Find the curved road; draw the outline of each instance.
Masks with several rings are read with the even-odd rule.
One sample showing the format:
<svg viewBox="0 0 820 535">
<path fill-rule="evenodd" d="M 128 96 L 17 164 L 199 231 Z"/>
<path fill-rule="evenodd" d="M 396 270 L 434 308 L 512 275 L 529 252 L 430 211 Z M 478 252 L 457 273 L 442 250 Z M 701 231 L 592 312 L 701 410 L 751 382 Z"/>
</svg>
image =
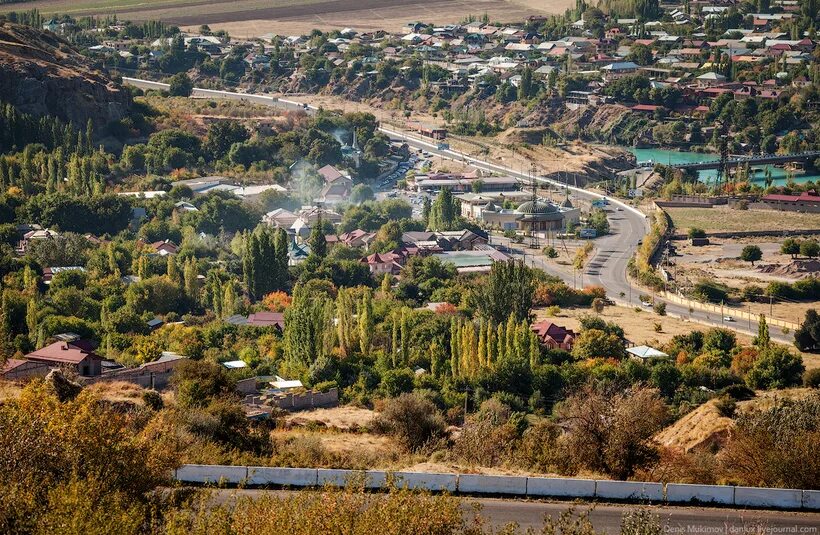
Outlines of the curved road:
<svg viewBox="0 0 820 535">
<path fill-rule="evenodd" d="M 649 223 L 644 213 L 616 199 L 608 198 L 612 209 L 609 214 L 610 234 L 595 239 L 594 256 L 587 262 L 582 277 L 584 285 L 600 285 L 606 289 L 608 297 L 621 306 L 642 307 L 639 297 L 645 290 L 633 286 L 627 275 L 627 266 L 639 243 L 649 230 Z M 381 126 L 381 131 L 392 138 L 403 140 L 410 146 L 423 149 L 440 157 L 469 163 L 474 167 L 515 177 L 526 183 L 532 180 L 532 176 L 510 168 L 448 149 L 440 150 L 435 143 L 418 135 Z M 312 113 L 319 109 L 306 103 L 264 95 L 195 88 L 191 97 L 232 99 Z M 722 315 L 698 310 L 689 311 L 687 307 L 666 301 L 666 314 L 712 326 L 719 326 L 753 336 L 757 334 L 757 325 L 753 322 L 725 322 Z M 533 264 L 571 284 L 575 283 L 573 274 L 547 263 L 539 256 L 531 257 Z M 604 198 L 599 194 L 541 177 L 535 177 L 538 181 L 563 188 L 568 187 L 576 196 L 590 200 Z M 124 83 L 144 89 L 167 90 L 168 84 L 146 80 L 123 77 Z M 777 327 L 769 325 L 771 339 L 790 345 L 792 338 L 783 334 Z M 656 297 L 657 302 L 665 300 Z M 731 314 L 731 309 L 727 309 L 727 314 Z"/>
</svg>

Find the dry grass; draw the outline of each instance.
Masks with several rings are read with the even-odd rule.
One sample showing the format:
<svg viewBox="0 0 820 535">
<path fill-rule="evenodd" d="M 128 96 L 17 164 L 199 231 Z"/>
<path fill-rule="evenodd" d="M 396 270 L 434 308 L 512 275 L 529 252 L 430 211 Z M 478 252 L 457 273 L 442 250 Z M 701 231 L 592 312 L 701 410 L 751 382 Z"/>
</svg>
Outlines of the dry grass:
<svg viewBox="0 0 820 535">
<path fill-rule="evenodd" d="M 607 322 L 613 322 L 623 327 L 626 338 L 636 345 L 644 344 L 652 346 L 662 345 L 670 341 L 674 335 L 687 334 L 695 330 L 705 331 L 710 328 L 701 324 L 667 316 L 660 316 L 648 309 L 638 311 L 633 308 L 614 306 L 606 306 L 600 316 Z M 548 319 L 562 326 L 578 331 L 580 327 L 580 318 L 585 315 L 595 314 L 591 309 L 582 308 L 562 309 L 558 316 L 548 318 L 546 309 L 536 310 L 537 319 Z M 752 338 L 738 333 L 737 338 L 741 343 L 750 344 Z M 662 328 L 661 332 L 656 332 L 654 326 L 656 322 L 661 324 Z"/>
<path fill-rule="evenodd" d="M 145 389 L 136 384 L 122 381 L 103 381 L 89 385 L 86 389 L 100 396 L 101 398 L 111 402 L 130 402 L 140 405 L 144 404 L 142 398 Z"/>
<path fill-rule="evenodd" d="M 688 413 L 678 420 L 655 435 L 655 440 L 662 445 L 686 451 L 710 449 L 714 444 L 721 444 L 733 427 L 733 420 L 720 415 L 715 405 L 716 400 L 710 400 Z M 792 400 L 801 399 L 811 394 L 814 390 L 805 388 L 795 388 L 786 390 L 768 391 L 758 391 L 755 398 L 737 403 L 737 411 L 742 412 L 761 409 L 767 409 L 784 400 Z"/>
<path fill-rule="evenodd" d="M 713 444 L 722 442 L 728 434 L 733 424 L 733 419 L 720 415 L 715 405 L 715 400 L 710 400 L 685 415 L 673 424 L 656 434 L 654 438 L 661 445 L 685 451 L 709 449 Z"/>
<path fill-rule="evenodd" d="M 354 3 L 343 0 L 79 0 L 36 0 L 26 4 L 26 9 L 36 8 L 45 14 L 59 13 L 75 16 L 119 14 L 121 18 L 135 21 L 162 20 L 196 31 L 201 24 L 208 24 L 214 30 L 225 30 L 237 37 L 256 37 L 270 33 L 284 35 L 305 34 L 316 28 L 328 30 L 352 27 L 360 31 L 385 30 L 398 32 L 410 20 L 422 20 L 443 24 L 460 22 L 471 15 L 478 18 L 486 14 L 494 22 L 511 22 L 520 21 L 530 14 L 561 13 L 573 4 L 570 0 L 452 0 L 360 0 Z M 21 9 L 14 4 L 1 6 L 0 12 Z"/>
<path fill-rule="evenodd" d="M 567 0 L 550 1 L 524 0 L 443 0 L 435 2 L 428 0 L 412 0 L 401 2 L 367 1 L 352 4 L 344 2 L 346 10 L 330 7 L 318 12 L 298 14 L 268 11 L 251 12 L 217 22 L 208 22 L 213 30 L 225 30 L 238 37 L 255 37 L 271 33 L 283 35 L 306 34 L 313 29 L 330 30 L 352 27 L 358 31 L 372 31 L 381 29 L 393 32 L 402 32 L 407 21 L 422 20 L 440 25 L 461 22 L 470 15 L 480 17 L 486 13 L 492 21 L 505 22 L 521 21 L 530 14 L 561 13 L 573 4 Z M 196 29 L 196 22 L 190 22 L 190 29 Z"/>
<path fill-rule="evenodd" d="M 324 427 L 346 431 L 367 428 L 369 427 L 375 415 L 374 411 L 367 409 L 351 406 L 342 406 L 333 408 L 299 412 L 288 416 L 285 420 L 290 426 L 308 426 L 312 424 L 318 424 Z"/>
<path fill-rule="evenodd" d="M 7 400 L 11 400 L 16 399 L 19 397 L 22 390 L 22 386 L 18 383 L 7 381 L 0 381 L 0 402 Z"/>
<path fill-rule="evenodd" d="M 675 228 L 684 233 L 691 227 L 700 228 L 708 232 L 727 232 L 777 230 L 815 230 L 820 229 L 820 214 L 807 214 L 792 212 L 754 210 L 738 210 L 722 207 L 714 208 L 669 208 L 668 212 L 673 221 Z"/>
</svg>

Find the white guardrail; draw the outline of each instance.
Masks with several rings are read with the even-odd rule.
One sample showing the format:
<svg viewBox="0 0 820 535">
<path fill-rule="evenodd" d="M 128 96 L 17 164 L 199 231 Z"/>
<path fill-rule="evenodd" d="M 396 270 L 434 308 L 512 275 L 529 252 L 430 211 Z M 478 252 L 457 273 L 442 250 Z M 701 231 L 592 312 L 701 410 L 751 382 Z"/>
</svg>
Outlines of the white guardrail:
<svg viewBox="0 0 820 535">
<path fill-rule="evenodd" d="M 182 483 L 220 485 L 295 487 L 309 487 L 361 485 L 369 489 L 403 488 L 439 492 L 537 497 L 584 498 L 610 500 L 681 504 L 707 504 L 727 506 L 804 510 L 820 510 L 820 490 L 809 490 L 645 482 L 467 474 L 368 471 L 328 469 L 210 465 L 186 464 L 175 471 L 175 479 Z"/>
</svg>

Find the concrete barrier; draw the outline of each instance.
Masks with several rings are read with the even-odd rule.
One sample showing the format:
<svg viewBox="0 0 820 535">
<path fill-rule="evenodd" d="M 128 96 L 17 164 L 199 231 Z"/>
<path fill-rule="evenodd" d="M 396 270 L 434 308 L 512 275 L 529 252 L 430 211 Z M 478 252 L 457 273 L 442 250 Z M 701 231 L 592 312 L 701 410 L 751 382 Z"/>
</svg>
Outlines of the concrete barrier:
<svg viewBox="0 0 820 535">
<path fill-rule="evenodd" d="M 175 479 L 183 483 L 220 484 L 278 485 L 300 487 L 330 485 L 334 486 L 361 485 L 369 489 L 383 489 L 392 484 L 400 488 L 469 493 L 590 498 L 621 500 L 646 500 L 656 502 L 666 501 L 670 503 L 709 503 L 725 505 L 790 509 L 820 510 L 820 490 L 807 490 L 668 483 L 665 492 L 662 483 L 598 480 L 457 474 L 370 471 L 329 469 L 313 469 L 187 464 L 174 471 Z"/>
<path fill-rule="evenodd" d="M 458 475 L 458 491 L 466 493 L 497 494 L 525 495 L 527 490 L 527 477 L 476 475 Z"/>
<path fill-rule="evenodd" d="M 639 500 L 662 501 L 664 497 L 663 494 L 663 485 L 659 483 L 620 481 L 600 480 L 596 480 L 596 491 L 595 496 L 599 498 L 623 500 Z"/>
<path fill-rule="evenodd" d="M 399 488 L 403 488 L 425 490 L 436 492 L 448 491 L 452 493 L 457 491 L 458 485 L 458 476 L 454 474 L 428 473 L 396 472 L 393 474 L 395 485 Z"/>
<path fill-rule="evenodd" d="M 816 490 L 802 490 L 802 508 L 810 510 L 820 510 L 820 491 Z"/>
<path fill-rule="evenodd" d="M 386 488 L 388 485 L 388 473 L 381 471 L 377 471 L 369 470 L 365 472 L 364 487 L 368 489 L 377 489 Z"/>
<path fill-rule="evenodd" d="M 526 491 L 527 496 L 544 496 L 567 497 L 588 497 L 590 498 L 595 496 L 596 484 L 595 480 L 581 479 L 546 478 L 532 477 L 528 477 Z"/>
<path fill-rule="evenodd" d="M 791 489 L 760 488 L 750 487 L 736 487 L 734 504 L 742 506 L 763 507 L 768 507 L 788 509 L 797 509 L 801 508 L 803 500 L 803 494 L 801 490 Z"/>
<path fill-rule="evenodd" d="M 244 482 L 247 478 L 248 470 L 246 466 L 200 465 L 188 464 L 180 467 L 176 472 L 176 480 L 189 483 L 216 484 L 221 483 L 230 484 L 238 484 Z"/>
<path fill-rule="evenodd" d="M 682 484 L 670 483 L 666 485 L 666 501 L 673 503 L 688 503 L 692 502 L 731 505 L 734 503 L 734 486 Z"/>
<path fill-rule="evenodd" d="M 256 467 L 252 466 L 248 467 L 247 484 L 252 485 L 276 485 L 301 487 L 316 486 L 318 480 L 317 473 L 317 469 L 291 468 L 267 467 Z"/>
<path fill-rule="evenodd" d="M 365 472 L 360 470 L 326 469 L 317 469 L 317 485 L 322 486 L 326 485 L 342 487 L 352 483 L 358 484 L 364 482 L 365 476 Z"/>
</svg>

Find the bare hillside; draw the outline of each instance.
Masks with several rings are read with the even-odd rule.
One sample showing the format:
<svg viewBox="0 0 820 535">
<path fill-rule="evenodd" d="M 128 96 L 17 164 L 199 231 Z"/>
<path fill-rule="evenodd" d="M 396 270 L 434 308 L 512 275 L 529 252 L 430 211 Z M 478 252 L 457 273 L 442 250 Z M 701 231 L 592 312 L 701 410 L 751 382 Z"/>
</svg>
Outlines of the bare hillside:
<svg viewBox="0 0 820 535">
<path fill-rule="evenodd" d="M 0 22 L 0 100 L 15 105 L 20 111 L 37 115 L 53 115 L 81 126 L 90 118 L 98 125 L 123 117 L 132 105 L 130 95 L 103 73 L 93 68 L 91 62 L 72 48 L 69 43 L 51 33 L 20 25 Z"/>
</svg>

